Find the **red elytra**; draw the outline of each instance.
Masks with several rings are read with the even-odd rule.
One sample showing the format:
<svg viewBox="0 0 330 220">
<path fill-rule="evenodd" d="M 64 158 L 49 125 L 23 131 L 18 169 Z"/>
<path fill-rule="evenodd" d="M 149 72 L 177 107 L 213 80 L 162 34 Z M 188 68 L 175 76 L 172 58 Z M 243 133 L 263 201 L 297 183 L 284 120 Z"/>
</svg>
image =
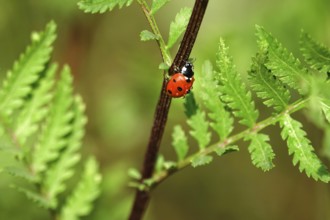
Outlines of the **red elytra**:
<svg viewBox="0 0 330 220">
<path fill-rule="evenodd" d="M 169 95 L 174 98 L 178 98 L 184 96 L 188 93 L 189 93 L 192 86 L 194 82 L 194 77 L 192 77 L 190 78 L 185 76 L 181 73 L 175 73 L 170 79 L 167 84 L 167 86 L 166 90 L 168 94 Z"/>
</svg>

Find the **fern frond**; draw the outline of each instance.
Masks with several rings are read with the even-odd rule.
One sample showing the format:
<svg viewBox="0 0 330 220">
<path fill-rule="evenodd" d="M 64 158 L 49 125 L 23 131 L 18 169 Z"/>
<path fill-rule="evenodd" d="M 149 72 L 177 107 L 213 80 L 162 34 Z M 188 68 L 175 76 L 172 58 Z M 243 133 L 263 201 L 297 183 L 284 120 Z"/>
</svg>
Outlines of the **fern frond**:
<svg viewBox="0 0 330 220">
<path fill-rule="evenodd" d="M 47 105 L 52 99 L 52 94 L 50 91 L 54 84 L 54 76 L 57 69 L 57 65 L 53 64 L 47 70 L 44 77 L 40 80 L 34 89 L 31 94 L 31 98 L 25 102 L 23 107 L 15 118 L 13 129 L 15 137 L 17 137 L 17 140 L 22 147 L 24 145 L 28 137 L 37 131 L 38 127 L 38 123 L 47 115 L 49 108 Z"/>
<path fill-rule="evenodd" d="M 308 177 L 312 177 L 316 180 L 320 180 L 324 182 L 329 182 L 330 178 L 330 175 L 326 168 L 314 152 L 314 149 L 310 143 L 309 139 L 307 138 L 304 130 L 302 130 L 302 124 L 298 121 L 297 121 L 290 117 L 291 116 L 287 114 L 283 116 L 280 122 L 282 129 L 281 135 L 283 140 L 286 140 L 288 147 L 290 156 L 293 154 L 293 164 L 296 165 L 299 163 L 299 168 L 300 172 L 305 171 Z"/>
<path fill-rule="evenodd" d="M 70 73 L 69 67 L 65 66 L 61 73 L 61 77 L 58 83 L 57 83 L 53 102 L 50 108 L 49 116 L 47 120 L 43 126 L 43 129 L 40 135 L 40 138 L 34 150 L 31 166 L 31 170 L 38 176 L 41 172 L 45 170 L 47 166 L 47 163 L 57 158 L 61 149 L 66 145 L 67 140 L 65 139 L 65 135 L 68 135 L 71 131 L 72 127 L 70 124 L 71 119 L 72 121 L 73 113 L 69 110 L 72 104 L 72 77 Z"/>
<path fill-rule="evenodd" d="M 44 68 L 46 62 L 49 60 L 52 49 L 52 44 L 56 37 L 55 30 L 56 30 L 56 26 L 54 22 L 49 22 L 44 31 L 45 32 L 35 33 L 32 36 L 32 43 L 14 64 L 12 70 L 9 71 L 1 89 L 0 94 L 0 113 L 3 117 L 7 117 L 11 115 L 13 111 L 17 109 L 22 106 L 24 97 L 30 94 L 32 88 L 32 84 L 36 82 L 39 78 L 41 73 Z"/>
<path fill-rule="evenodd" d="M 78 3 L 79 8 L 85 12 L 94 14 L 95 13 L 103 13 L 107 11 L 111 11 L 112 10 L 117 6 L 120 8 L 122 8 L 124 6 L 129 6 L 132 4 L 133 0 L 80 0 Z"/>
<path fill-rule="evenodd" d="M 81 140 L 84 134 L 84 126 L 87 120 L 84 114 L 84 105 L 80 96 L 76 96 L 74 100 L 73 107 L 72 111 L 73 111 L 72 131 L 70 133 L 67 137 L 67 145 L 61 154 L 58 160 L 53 163 L 48 169 L 46 173 L 42 184 L 43 190 L 47 195 L 47 199 L 48 198 L 51 205 L 50 206 L 54 208 L 57 206 L 57 201 L 56 196 L 65 190 L 65 186 L 64 182 L 71 177 L 74 173 L 73 166 L 80 160 L 80 156 L 77 151 L 81 145 Z"/>
<path fill-rule="evenodd" d="M 327 73 L 330 72 L 330 49 L 324 45 L 317 42 L 312 39 L 310 35 L 302 31 L 300 39 L 300 48 L 305 59 L 308 64 L 313 68 L 323 73 Z"/>
<path fill-rule="evenodd" d="M 186 156 L 188 152 L 189 148 L 187 140 L 187 137 L 184 131 L 180 125 L 176 125 L 178 126 L 175 126 L 172 134 L 172 146 L 174 147 L 176 154 L 178 158 L 178 161 L 182 161 Z"/>
<path fill-rule="evenodd" d="M 215 80 L 214 79 L 214 73 L 212 65 L 209 61 L 204 63 L 202 67 L 202 73 L 203 77 L 200 77 L 199 81 L 201 86 L 198 93 L 202 99 L 205 106 L 209 110 L 208 116 L 211 120 L 210 125 L 213 129 L 219 136 L 220 140 L 224 140 L 232 132 L 233 128 L 233 124 L 234 120 L 226 109 L 224 104 L 220 100 L 221 93 L 220 95 L 219 89 Z"/>
<path fill-rule="evenodd" d="M 185 30 L 188 24 L 190 16 L 192 12 L 192 9 L 190 8 L 182 8 L 176 16 L 174 21 L 170 24 L 169 37 L 167 45 L 166 44 L 167 49 L 171 48 L 177 41 L 181 35 Z"/>
<path fill-rule="evenodd" d="M 92 202 L 99 196 L 100 190 L 101 176 L 98 171 L 98 164 L 94 158 L 89 158 L 86 163 L 81 179 L 77 186 L 68 199 L 65 204 L 61 211 L 60 220 L 78 220 L 80 216 L 85 216 L 91 211 L 92 207 Z"/>
<path fill-rule="evenodd" d="M 282 44 L 269 33 L 265 31 L 262 27 L 256 26 L 257 33 L 256 33 L 259 39 L 258 42 L 259 48 L 262 50 L 268 50 L 268 55 L 269 59 L 266 64 L 267 68 L 271 70 L 273 74 L 277 77 L 283 82 L 292 88 L 298 90 L 300 94 L 304 94 L 306 92 L 302 88 L 306 87 L 309 88 L 309 82 L 306 77 L 307 73 L 306 69 L 302 67 L 301 63 L 298 59 L 294 57 L 292 53 L 288 52 L 286 48 L 284 48 Z"/>
<path fill-rule="evenodd" d="M 268 62 L 268 58 L 265 52 L 261 52 L 256 55 L 252 60 L 251 70 L 249 72 L 250 79 L 252 88 L 256 93 L 258 97 L 264 100 L 264 104 L 268 107 L 272 107 L 278 112 L 283 111 L 287 105 L 290 99 L 290 94 L 289 90 L 285 87 L 281 81 L 280 82 L 264 64 Z"/>
<path fill-rule="evenodd" d="M 272 148 L 268 142 L 269 140 L 269 136 L 264 134 L 258 133 L 252 133 L 252 134 L 245 138 L 245 140 L 251 140 L 250 144 L 248 148 L 250 155 L 251 153 L 251 158 L 252 162 L 256 167 L 260 168 L 264 171 L 267 171 L 273 168 L 274 166 L 273 162 L 272 162 L 275 156 L 275 155 Z"/>
<path fill-rule="evenodd" d="M 234 64 L 231 57 L 229 56 L 228 49 L 224 43 L 223 39 L 220 39 L 219 48 L 217 55 L 217 59 L 216 63 L 219 71 L 216 77 L 217 80 L 220 85 L 221 98 L 233 111 L 233 113 L 236 117 L 241 118 L 240 123 L 249 127 L 252 127 L 255 123 L 258 117 L 258 112 L 255 108 L 254 103 L 251 98 L 251 92 L 247 92 L 244 83 L 242 82 Z"/>
</svg>

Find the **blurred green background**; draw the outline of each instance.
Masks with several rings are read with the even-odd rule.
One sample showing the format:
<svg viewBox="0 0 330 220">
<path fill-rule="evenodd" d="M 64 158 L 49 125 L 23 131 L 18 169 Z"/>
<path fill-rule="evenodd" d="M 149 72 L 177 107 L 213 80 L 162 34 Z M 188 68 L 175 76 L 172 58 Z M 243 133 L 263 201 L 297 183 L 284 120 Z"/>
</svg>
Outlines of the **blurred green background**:
<svg viewBox="0 0 330 220">
<path fill-rule="evenodd" d="M 0 75 L 1 79 L 30 41 L 30 33 L 34 30 L 41 30 L 49 20 L 53 19 L 58 25 L 58 37 L 55 44 L 53 60 L 61 64 L 68 63 L 72 68 L 76 92 L 81 93 L 87 105 L 87 113 L 89 120 L 83 149 L 85 154 L 94 153 L 100 162 L 104 179 L 101 198 L 97 200 L 92 214 L 84 219 L 109 220 L 126 219 L 134 191 L 127 187 L 127 168 L 132 167 L 140 168 L 152 123 L 154 111 L 162 80 L 162 72 L 157 69 L 161 61 L 158 49 L 154 42 L 143 43 L 138 40 L 140 31 L 148 28 L 145 17 L 136 2 L 130 7 L 99 15 L 85 14 L 77 8 L 77 0 L 0 0 Z M 266 174 L 252 166 L 245 143 L 239 143 L 242 151 L 220 158 L 216 158 L 211 165 L 194 169 L 188 168 L 173 176 L 158 187 L 152 194 L 152 199 L 145 219 L 154 220 L 215 220 L 219 219 L 234 220 L 248 219 L 287 220 L 299 219 L 304 220 L 330 220 L 330 191 L 326 184 L 316 182 L 299 173 L 298 169 L 293 166 L 285 145 L 280 139 L 279 132 L 276 128 L 268 128 L 264 131 L 270 135 L 276 156 L 274 169 Z M 299 30 L 304 29 L 319 41 L 330 46 L 330 0 L 236 0 L 210 0 L 206 14 L 191 56 L 196 58 L 195 67 L 197 75 L 204 60 L 208 59 L 214 62 L 217 45 L 220 36 L 224 37 L 240 73 L 245 76 L 250 65 L 251 57 L 257 51 L 254 33 L 254 25 L 259 24 L 272 33 L 290 50 L 299 57 Z M 1 173 L 0 190 L 0 219 L 48 219 L 47 213 L 30 202 L 22 195 L 7 186 L 13 181 L 18 182 L 7 175 Z M 182 107 L 183 99 L 173 100 L 161 149 L 166 158 L 175 160 L 171 144 L 171 134 L 173 125 L 179 123 L 184 125 L 185 118 Z M 170 23 L 182 6 L 193 7 L 194 0 L 173 0 L 155 15 L 162 33 L 166 39 Z M 305 119 L 303 113 L 293 115 L 304 121 L 304 127 L 320 156 L 323 133 Z M 257 103 L 261 112 L 261 117 L 268 114 L 268 110 Z M 192 150 L 196 150 L 195 142 L 191 141 Z M 329 165 L 326 158 L 322 157 L 323 161 Z"/>
</svg>

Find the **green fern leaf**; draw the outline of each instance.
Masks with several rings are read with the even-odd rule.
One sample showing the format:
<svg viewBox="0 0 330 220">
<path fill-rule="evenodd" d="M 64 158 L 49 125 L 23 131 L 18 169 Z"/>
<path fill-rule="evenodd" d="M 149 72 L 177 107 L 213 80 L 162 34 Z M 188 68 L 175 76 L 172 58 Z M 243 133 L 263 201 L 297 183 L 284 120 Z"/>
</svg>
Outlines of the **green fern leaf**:
<svg viewBox="0 0 330 220">
<path fill-rule="evenodd" d="M 72 127 L 73 126 L 69 124 L 73 117 L 73 113 L 69 110 L 71 106 L 73 101 L 72 94 L 72 77 L 70 73 L 69 67 L 65 66 L 62 71 L 60 80 L 57 84 L 53 102 L 50 108 L 50 112 L 47 120 L 43 126 L 39 141 L 35 147 L 33 156 L 32 160 L 31 169 L 37 176 L 46 169 L 47 163 L 55 159 L 59 156 L 59 152 L 67 143 L 65 136 L 71 132 Z"/>
<path fill-rule="evenodd" d="M 154 171 L 157 173 L 158 172 L 162 171 L 164 167 L 165 158 L 164 157 L 162 154 L 159 154 L 157 157 L 157 158 Z"/>
<path fill-rule="evenodd" d="M 59 159 L 52 164 L 48 169 L 46 173 L 42 184 L 44 189 L 42 190 L 46 193 L 51 205 L 54 209 L 57 205 L 57 201 L 56 196 L 65 190 L 65 186 L 64 181 L 70 178 L 74 173 L 72 167 L 80 160 L 80 156 L 77 151 L 81 145 L 81 140 L 84 134 L 84 126 L 86 123 L 86 118 L 84 115 L 84 105 L 82 101 L 81 97 L 77 96 L 74 101 L 73 108 L 72 110 L 74 115 L 72 123 L 72 130 L 67 137 L 67 145 L 61 153 Z"/>
<path fill-rule="evenodd" d="M 268 142 L 269 140 L 269 136 L 264 134 L 258 133 L 254 133 L 245 138 L 245 140 L 251 140 L 250 144 L 248 148 L 250 155 L 251 153 L 251 158 L 252 162 L 256 167 L 260 168 L 264 171 L 267 171 L 273 168 L 274 166 L 273 162 L 272 162 L 275 156 L 274 152 L 273 152 L 272 148 Z"/>
<path fill-rule="evenodd" d="M 221 102 L 220 97 L 221 95 L 218 88 L 215 80 L 214 79 L 214 73 L 212 65 L 208 60 L 202 67 L 202 73 L 203 77 L 200 77 L 199 81 L 201 86 L 198 93 L 202 99 L 205 106 L 209 111 L 208 116 L 211 120 L 210 125 L 220 138 L 220 140 L 224 140 L 232 132 L 233 128 L 233 123 L 234 121 L 230 114 L 226 109 L 225 105 Z"/>
<path fill-rule="evenodd" d="M 167 3 L 171 0 L 153 0 L 152 3 L 151 9 L 150 13 L 153 14 L 154 14 Z"/>
<path fill-rule="evenodd" d="M 228 153 L 232 152 L 239 151 L 239 150 L 238 146 L 234 145 L 228 145 L 230 146 L 222 147 L 218 147 L 215 151 L 218 156 L 222 156 Z"/>
<path fill-rule="evenodd" d="M 55 34 L 56 26 L 54 22 L 51 22 L 47 24 L 44 32 L 36 33 L 32 34 L 32 44 L 26 49 L 25 53 L 20 56 L 19 60 L 15 62 L 13 68 L 7 73 L 7 77 L 4 82 L 2 88 L 0 92 L 0 113 L 3 117 L 7 117 L 11 115 L 13 111 L 21 107 L 24 101 L 23 98 L 29 95 L 32 89 L 32 84 L 36 82 L 39 78 L 41 73 L 44 68 L 46 62 L 49 60 L 52 49 L 52 44 L 55 39 L 56 35 Z"/>
<path fill-rule="evenodd" d="M 49 109 L 47 105 L 52 99 L 52 95 L 50 92 L 54 84 L 54 77 L 57 67 L 58 66 L 54 64 L 49 68 L 47 70 L 44 77 L 39 81 L 37 86 L 31 93 L 31 98 L 26 101 L 22 109 L 15 118 L 13 129 L 14 133 L 17 138 L 18 143 L 22 146 L 24 145 L 28 137 L 37 131 L 38 127 L 38 123 L 47 115 Z"/>
<path fill-rule="evenodd" d="M 250 79 L 252 83 L 251 85 L 253 89 L 256 93 L 258 97 L 264 100 L 264 104 L 269 107 L 273 107 L 277 112 L 283 111 L 286 107 L 290 99 L 290 94 L 289 90 L 285 87 L 281 81 L 280 82 L 264 64 L 267 63 L 268 59 L 267 55 L 263 52 L 257 54 L 255 58 L 253 58 L 253 62 L 251 68 L 249 72 Z"/>
<path fill-rule="evenodd" d="M 191 8 L 182 8 L 176 16 L 174 21 L 170 24 L 169 38 L 168 40 L 167 47 L 168 49 L 172 47 L 177 41 L 182 33 L 185 31 L 189 21 L 190 16 L 192 12 Z"/>
<path fill-rule="evenodd" d="M 47 199 L 46 199 L 39 194 L 28 189 L 14 185 L 10 186 L 15 189 L 19 192 L 23 193 L 27 198 L 36 203 L 41 207 L 46 208 L 46 209 L 49 208 Z"/>
<path fill-rule="evenodd" d="M 206 119 L 205 114 L 206 113 L 200 110 L 197 110 L 196 114 L 192 115 L 188 120 L 187 122 L 191 129 L 190 133 L 192 137 L 193 137 L 197 140 L 200 150 L 202 150 L 210 143 L 211 139 L 211 134 L 208 130 L 209 123 Z"/>
<path fill-rule="evenodd" d="M 78 2 L 78 5 L 80 9 L 87 13 L 93 13 L 91 14 L 98 13 L 103 13 L 107 11 L 111 11 L 112 10 L 117 6 L 120 8 L 122 8 L 124 6 L 129 6 L 132 4 L 133 0 L 82 0 Z"/>
<path fill-rule="evenodd" d="M 147 30 L 143 30 L 140 34 L 140 40 L 142 41 L 157 40 L 159 37 L 153 33 Z"/>
<path fill-rule="evenodd" d="M 182 161 L 186 156 L 188 152 L 189 148 L 187 141 L 187 138 L 184 131 L 181 126 L 177 125 L 176 127 L 175 125 L 172 135 L 172 140 L 173 138 L 172 144 L 175 150 L 176 154 L 178 158 L 178 161 Z"/>
<path fill-rule="evenodd" d="M 233 114 L 237 117 L 241 118 L 240 123 L 249 127 L 252 127 L 255 123 L 258 117 L 258 112 L 255 108 L 254 103 L 251 98 L 251 93 L 246 91 L 244 83 L 241 80 L 238 74 L 231 58 L 228 53 L 228 48 L 224 43 L 223 39 L 220 39 L 219 48 L 217 55 L 217 61 L 216 63 L 219 71 L 216 77 L 216 79 L 220 85 L 221 99 L 233 110 Z"/>
<path fill-rule="evenodd" d="M 302 130 L 302 124 L 290 117 L 291 116 L 287 114 L 283 116 L 280 122 L 282 129 L 281 135 L 283 139 L 287 141 L 290 156 L 293 153 L 293 164 L 296 165 L 299 163 L 299 168 L 300 172 L 305 171 L 308 177 L 312 177 L 316 180 L 320 180 L 324 182 L 329 182 L 330 178 L 330 175 L 326 168 L 314 152 L 314 149 L 310 143 L 309 139 L 307 139 L 306 134 L 304 130 Z"/>
<path fill-rule="evenodd" d="M 212 156 L 208 155 L 199 155 L 195 157 L 191 160 L 191 164 L 194 168 L 200 166 L 206 165 L 212 162 L 213 158 Z"/>
<path fill-rule="evenodd" d="M 321 44 L 313 40 L 310 35 L 302 31 L 300 40 L 301 50 L 306 61 L 311 67 L 323 73 L 327 73 L 330 72 L 330 49 L 324 45 Z"/>
<path fill-rule="evenodd" d="M 9 167 L 5 167 L 4 166 L 3 171 L 15 177 L 19 177 L 30 182 L 32 182 L 34 181 L 34 177 L 29 171 L 24 168 L 20 167 L 15 167 L 11 166 Z"/>
<path fill-rule="evenodd" d="M 98 172 L 98 165 L 94 157 L 87 160 L 81 179 L 79 183 L 71 195 L 66 202 L 65 206 L 62 208 L 61 213 L 60 220 L 78 220 L 80 216 L 84 216 L 90 213 L 92 207 L 92 203 L 98 196 L 100 192 L 101 175 Z"/>
<path fill-rule="evenodd" d="M 262 27 L 256 26 L 257 31 L 257 35 L 259 39 L 258 43 L 261 50 L 268 50 L 268 55 L 269 59 L 266 65 L 268 69 L 272 70 L 272 73 L 277 77 L 283 82 L 292 88 L 298 90 L 300 94 L 304 94 L 306 92 L 301 89 L 305 87 L 309 88 L 309 82 L 306 77 L 307 73 L 307 69 L 303 68 L 299 60 L 293 56 L 293 54 L 288 52 L 286 48 L 283 47 L 281 43 L 270 34 L 265 31 Z"/>
<path fill-rule="evenodd" d="M 133 179 L 135 180 L 139 180 L 138 181 L 142 178 L 142 173 L 141 175 L 140 171 L 135 168 L 129 168 L 128 172 L 128 176 Z"/>
<path fill-rule="evenodd" d="M 194 115 L 195 115 L 198 109 L 198 106 L 194 97 L 194 96 L 193 92 L 191 92 L 187 95 L 186 96 L 184 102 L 184 108 L 186 116 L 189 118 Z"/>
<path fill-rule="evenodd" d="M 314 75 L 309 77 L 311 86 L 309 91 L 308 98 L 306 104 L 308 111 L 305 112 L 307 117 L 316 125 L 320 128 L 324 129 L 330 121 L 330 90 L 329 92 L 330 81 L 326 80 L 326 76 L 324 75 Z"/>
</svg>

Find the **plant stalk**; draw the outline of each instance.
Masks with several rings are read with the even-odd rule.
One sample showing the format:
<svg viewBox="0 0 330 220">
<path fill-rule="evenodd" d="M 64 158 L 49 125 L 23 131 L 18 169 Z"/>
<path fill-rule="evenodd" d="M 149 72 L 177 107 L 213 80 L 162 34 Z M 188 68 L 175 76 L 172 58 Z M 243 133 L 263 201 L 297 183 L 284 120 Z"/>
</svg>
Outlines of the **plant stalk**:
<svg viewBox="0 0 330 220">
<path fill-rule="evenodd" d="M 149 140 L 144 159 L 141 182 L 152 177 L 157 158 L 161 140 L 164 131 L 171 102 L 171 97 L 167 95 L 166 91 L 167 79 L 164 77 L 159 99 L 157 105 L 153 124 Z M 170 67 L 169 74 L 171 74 L 175 67 L 182 67 L 189 57 L 194 44 L 207 6 L 208 0 L 196 0 L 188 25 L 181 44 L 174 61 Z M 150 197 L 149 191 L 146 191 L 137 189 L 132 209 L 128 220 L 141 220 L 149 203 Z M 171 59 L 167 51 L 166 46 L 153 17 L 150 13 L 149 7 L 144 0 L 138 0 L 147 19 L 155 35 L 159 37 L 157 41 L 164 62 L 170 65 Z"/>
</svg>

